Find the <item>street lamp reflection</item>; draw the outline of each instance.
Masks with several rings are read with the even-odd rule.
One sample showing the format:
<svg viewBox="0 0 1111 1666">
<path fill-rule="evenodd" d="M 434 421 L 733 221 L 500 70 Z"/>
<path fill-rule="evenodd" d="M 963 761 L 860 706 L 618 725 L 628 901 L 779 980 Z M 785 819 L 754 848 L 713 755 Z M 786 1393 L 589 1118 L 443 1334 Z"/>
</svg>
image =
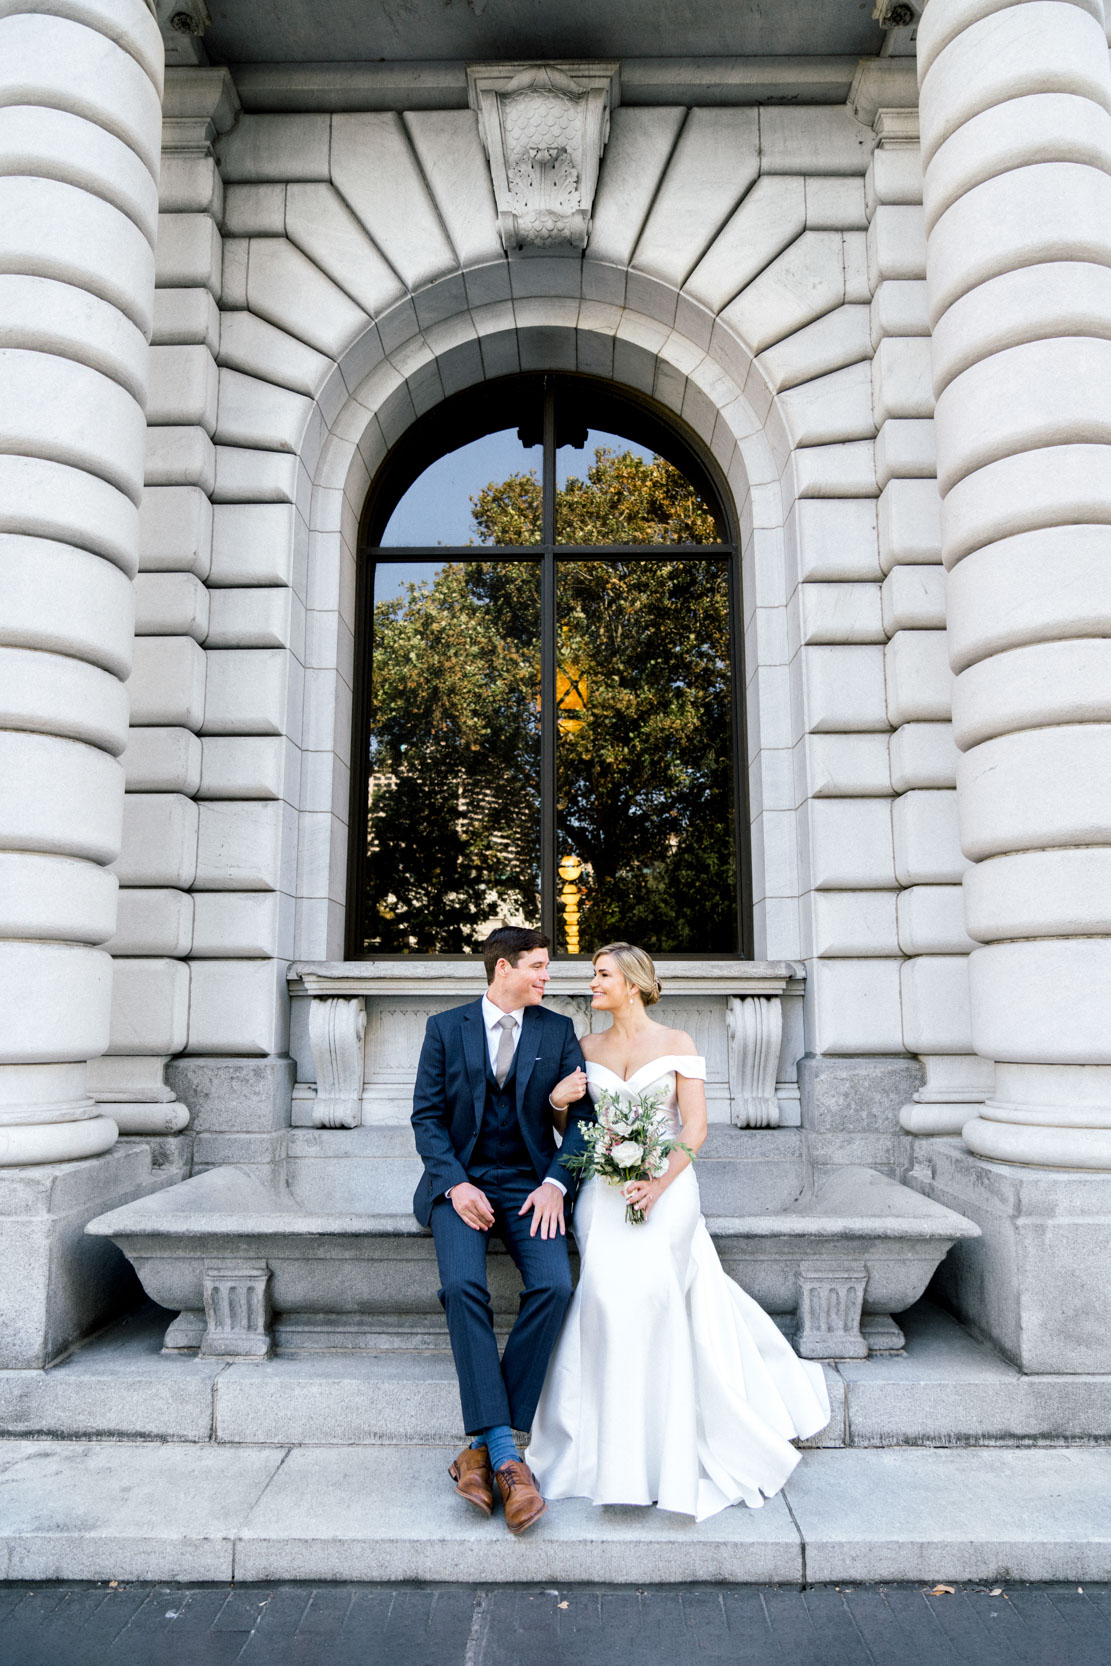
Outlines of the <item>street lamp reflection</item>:
<svg viewBox="0 0 1111 1666">
<path fill-rule="evenodd" d="M 563 912 L 565 944 L 568 954 L 575 955 L 579 954 L 579 911 L 580 889 L 576 882 L 583 872 L 583 862 L 576 856 L 569 854 L 560 859 L 558 871 L 561 882 L 560 901 Z"/>
</svg>

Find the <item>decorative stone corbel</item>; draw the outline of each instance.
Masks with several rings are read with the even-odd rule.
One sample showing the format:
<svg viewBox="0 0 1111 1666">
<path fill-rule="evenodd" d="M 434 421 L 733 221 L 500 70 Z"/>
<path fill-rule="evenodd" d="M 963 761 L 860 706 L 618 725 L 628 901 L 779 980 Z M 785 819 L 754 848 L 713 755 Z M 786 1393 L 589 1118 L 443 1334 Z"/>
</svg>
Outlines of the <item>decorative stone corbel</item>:
<svg viewBox="0 0 1111 1666">
<path fill-rule="evenodd" d="M 207 1324 L 199 1350 L 201 1357 L 230 1358 L 267 1358 L 271 1351 L 271 1311 L 269 1289 L 271 1271 L 266 1263 L 205 1262 L 203 1275 L 204 1307 Z"/>
<path fill-rule="evenodd" d="M 729 1080 L 733 1124 L 742 1127 L 776 1127 L 779 1123 L 779 1105 L 776 1093 L 777 1070 L 782 1036 L 782 1006 L 778 996 L 730 996 L 728 1002 L 727 1017 Z"/>
<path fill-rule="evenodd" d="M 559 62 L 468 66 L 469 103 L 476 112 L 491 171 L 501 242 L 507 251 L 525 246 L 546 248 L 568 243 L 577 248 L 586 247 L 600 161 L 609 134 L 610 112 L 620 97 L 618 63 Z"/>
<path fill-rule="evenodd" d="M 854 1359 L 867 1357 L 870 1348 L 860 1329 L 862 1306 L 868 1275 L 864 1265 L 829 1266 L 823 1262 L 813 1263 L 802 1262 L 798 1272 L 797 1328 L 794 1345 L 801 1357 L 808 1359 Z"/>
<path fill-rule="evenodd" d="M 313 1112 L 313 1126 L 331 1128 L 352 1128 L 361 1124 L 364 1069 L 363 1046 L 366 1027 L 365 1003 L 363 997 L 313 998 L 310 1004 L 309 1021 L 309 1038 L 316 1073 L 317 1089 Z"/>
</svg>

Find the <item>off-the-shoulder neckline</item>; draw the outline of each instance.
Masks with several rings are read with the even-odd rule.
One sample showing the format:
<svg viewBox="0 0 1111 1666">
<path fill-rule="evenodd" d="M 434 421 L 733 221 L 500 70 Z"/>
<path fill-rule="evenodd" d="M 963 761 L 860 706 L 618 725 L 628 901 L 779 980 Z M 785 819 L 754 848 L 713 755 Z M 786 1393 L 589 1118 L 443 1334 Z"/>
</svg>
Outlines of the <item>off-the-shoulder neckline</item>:
<svg viewBox="0 0 1111 1666">
<path fill-rule="evenodd" d="M 693 1063 L 700 1064 L 705 1070 L 705 1059 L 703 1055 L 679 1054 L 669 1054 L 665 1053 L 647 1061 L 631 1073 L 630 1077 L 624 1078 L 607 1066 L 595 1060 L 586 1060 L 587 1073 L 592 1068 L 604 1071 L 623 1086 L 627 1086 L 646 1070 L 654 1066 L 658 1066 L 667 1061 L 674 1065 Z M 687 1074 L 683 1070 L 679 1069 L 678 1074 Z"/>
</svg>

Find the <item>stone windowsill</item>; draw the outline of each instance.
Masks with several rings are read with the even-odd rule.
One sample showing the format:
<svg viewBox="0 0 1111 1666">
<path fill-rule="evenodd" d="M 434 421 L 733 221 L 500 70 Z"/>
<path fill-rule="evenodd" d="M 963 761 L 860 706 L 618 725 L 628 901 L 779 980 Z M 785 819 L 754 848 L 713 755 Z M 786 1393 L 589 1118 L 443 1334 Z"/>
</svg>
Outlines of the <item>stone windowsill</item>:
<svg viewBox="0 0 1111 1666">
<path fill-rule="evenodd" d="M 478 996 L 487 986 L 480 958 L 459 961 L 408 959 L 391 960 L 292 962 L 287 973 L 292 992 L 313 996 L 380 995 Z M 780 995 L 794 982 L 805 978 L 803 965 L 789 961 L 675 960 L 661 959 L 654 964 L 666 995 Z M 589 959 L 554 961 L 548 991 L 553 996 L 587 995 L 591 969 Z"/>
</svg>

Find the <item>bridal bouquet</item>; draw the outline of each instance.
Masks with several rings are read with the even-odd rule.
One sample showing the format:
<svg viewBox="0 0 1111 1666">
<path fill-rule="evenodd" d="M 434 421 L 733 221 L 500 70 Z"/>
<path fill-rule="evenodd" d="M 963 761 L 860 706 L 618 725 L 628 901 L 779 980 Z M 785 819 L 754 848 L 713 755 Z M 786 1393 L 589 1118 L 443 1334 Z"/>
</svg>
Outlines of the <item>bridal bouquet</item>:
<svg viewBox="0 0 1111 1666">
<path fill-rule="evenodd" d="M 585 1150 L 566 1159 L 567 1166 L 580 1170 L 585 1179 L 595 1175 L 609 1185 L 622 1188 L 631 1181 L 655 1179 L 665 1173 L 670 1152 L 681 1148 L 694 1160 L 694 1153 L 682 1142 L 668 1137 L 660 1092 L 623 1096 L 604 1090 L 596 1104 L 597 1121 L 584 1127 Z M 644 1224 L 645 1212 L 629 1202 L 624 1215 L 628 1224 Z"/>
</svg>

